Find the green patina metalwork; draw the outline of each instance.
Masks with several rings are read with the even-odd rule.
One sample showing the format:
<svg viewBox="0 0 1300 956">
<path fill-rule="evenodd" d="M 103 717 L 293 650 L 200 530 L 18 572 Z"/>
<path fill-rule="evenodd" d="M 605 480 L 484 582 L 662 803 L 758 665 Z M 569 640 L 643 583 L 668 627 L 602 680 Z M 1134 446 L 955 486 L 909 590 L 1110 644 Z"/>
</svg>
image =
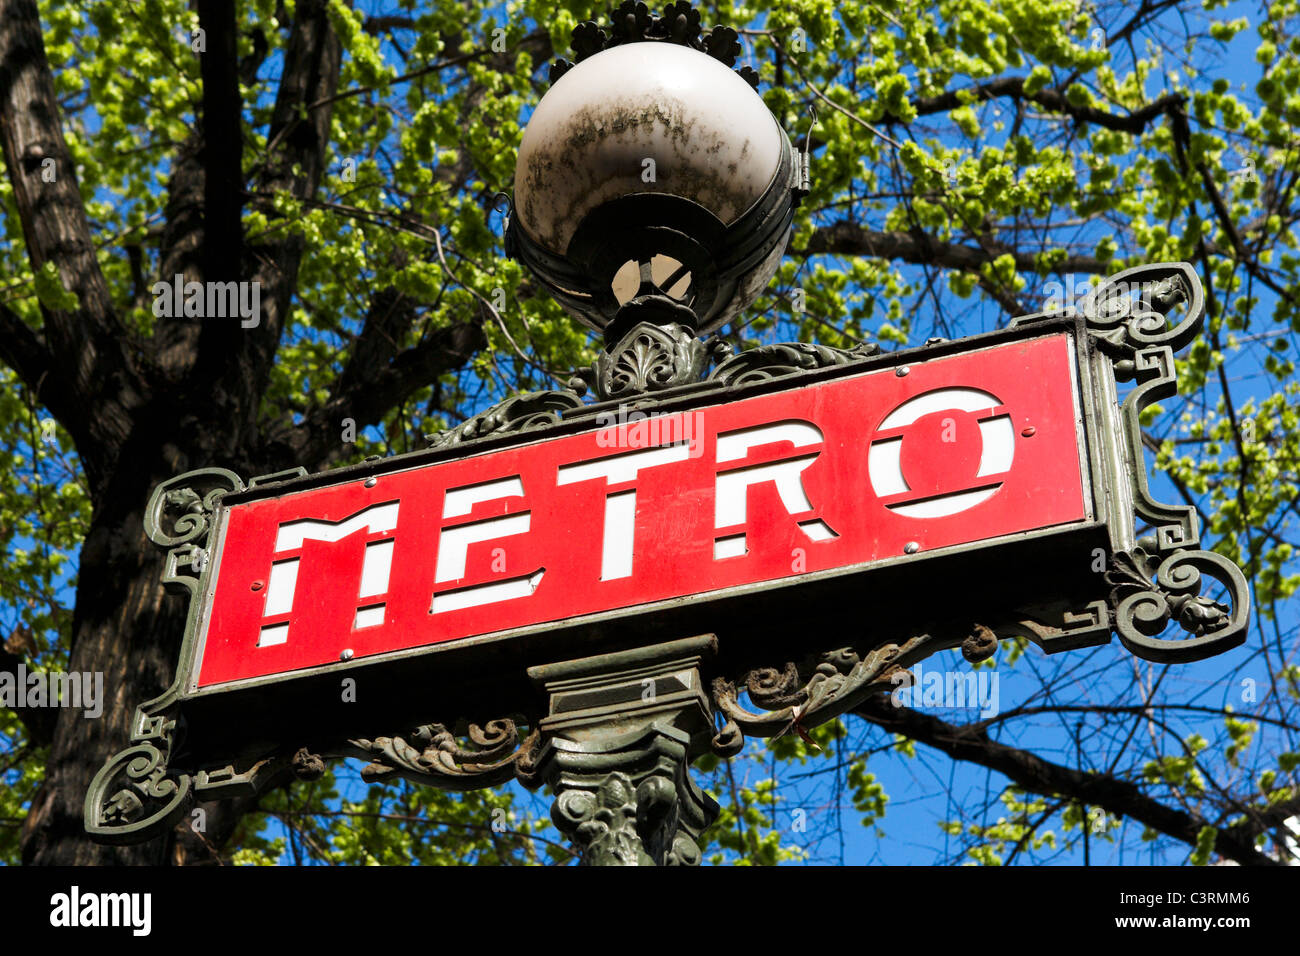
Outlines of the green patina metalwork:
<svg viewBox="0 0 1300 956">
<path fill-rule="evenodd" d="M 1006 330 L 887 355 L 870 345 L 846 351 L 803 342 L 766 346 L 731 356 L 717 339 L 699 340 L 700 318 L 645 281 L 637 297 L 620 308 L 605 292 L 577 295 L 572 289 L 608 289 L 608 275 L 583 272 L 508 228 L 506 252 L 522 257 L 559 299 L 609 336 L 597 362 L 563 389 L 516 395 L 436 437 L 421 451 L 312 476 L 299 469 L 244 481 L 230 470 L 211 468 L 180 475 L 156 488 L 145 513 L 148 538 L 168 550 L 163 584 L 190 596 L 176 679 L 165 694 L 137 708 L 129 745 L 103 766 L 86 795 L 85 827 L 96 840 L 121 843 L 149 839 L 182 819 L 196 801 L 255 794 L 288 778 L 315 779 L 328 759 L 363 757 L 367 780 L 399 775 L 455 791 L 498 785 L 512 779 L 554 791 L 553 819 L 590 864 L 698 864 L 699 840 L 718 808 L 691 780 L 690 764 L 702 754 L 735 755 L 746 737 L 803 733 L 895 685 L 898 673 L 936 651 L 959 646 L 972 663 L 992 654 L 1000 637 L 1024 636 L 1049 653 L 1103 644 L 1114 634 L 1137 656 L 1166 663 L 1204 659 L 1242 644 L 1250 608 L 1244 575 L 1227 558 L 1202 550 L 1194 508 L 1154 501 L 1148 485 L 1140 424 L 1142 409 L 1176 392 L 1174 354 L 1198 335 L 1206 313 L 1200 281 L 1187 263 L 1158 263 L 1112 275 L 1079 308 L 1020 317 Z M 1021 566 L 990 578 L 987 543 L 950 549 L 941 567 L 925 554 L 905 558 L 910 575 L 938 567 L 999 587 L 992 603 L 973 590 L 924 621 L 919 609 L 872 608 L 872 632 L 856 639 L 854 577 L 808 574 L 715 599 L 733 618 L 731 632 L 664 642 L 662 632 L 686 633 L 712 599 L 678 599 L 648 614 L 624 610 L 477 641 L 433 646 L 248 682 L 235 691 L 199 692 L 190 685 L 202 619 L 218 563 L 223 508 L 234 504 L 594 428 L 611 411 L 674 412 L 1030 337 L 1042 329 L 1067 331 L 1073 338 L 1083 419 L 1079 430 L 1096 517 L 1083 532 L 1037 531 L 995 546 L 1000 561 L 1018 546 Z M 589 21 L 573 33 L 577 61 L 624 42 L 684 43 L 733 67 L 738 47 L 735 31 L 718 26 L 701 38 L 700 16 L 683 0 L 652 17 L 645 4 L 629 0 L 616 9 L 607 32 Z M 729 255 L 748 268 L 784 247 L 792 205 L 807 191 L 808 167 L 782 134 L 780 170 L 768 195 L 737 229 Z M 380 686 L 376 704 L 356 707 L 346 728 L 316 725 L 314 692 L 340 675 L 370 675 Z M 1023 545 L 1075 554 L 1084 565 L 1101 541 L 1106 571 L 1067 582 L 1034 577 Z M 786 634 L 768 635 L 759 598 L 778 591 L 824 621 L 793 643 Z M 600 259 L 599 236 L 623 214 L 616 200 L 590 230 L 587 270 L 621 265 Z M 456 696 L 456 683 L 486 669 L 495 678 L 480 698 Z M 696 277 L 694 302 L 709 305 L 725 285 Z M 1222 602 L 1201 593 L 1206 576 L 1223 586 Z M 574 66 L 563 59 L 552 67 L 552 81 Z M 445 675 L 440 694 L 429 690 L 430 675 Z M 1171 623 L 1191 637 L 1163 637 Z M 1138 538 L 1138 521 L 1149 522 L 1154 533 Z M 1136 382 L 1120 403 L 1118 382 Z M 471 701 L 492 719 L 471 719 Z M 694 238 L 681 234 L 682 248 L 696 251 Z"/>
<path fill-rule="evenodd" d="M 1198 279 L 1185 264 L 1157 264 L 1114 275 L 1081 309 L 1022 317 L 1004 332 L 887 355 L 797 343 L 765 347 L 730 358 L 710 347 L 716 365 L 703 379 L 637 395 L 634 407 L 652 412 L 694 407 L 878 367 L 917 362 L 1052 325 L 1074 331 L 1087 442 L 1099 520 L 1110 543 L 1100 592 L 1078 604 L 1052 593 L 1024 594 L 1024 605 L 984 621 L 951 620 L 909 633 L 885 630 L 865 640 L 787 659 L 776 649 L 777 667 L 741 657 L 714 636 L 532 668 L 529 675 L 547 696 L 547 708 L 466 726 L 451 712 L 402 736 L 346 737 L 314 750 L 286 737 L 272 754 L 231 753 L 223 765 L 172 767 L 189 694 L 184 679 L 193 666 L 198 624 L 214 563 L 209 556 L 223 503 L 320 484 L 591 427 L 616 401 L 585 402 L 576 390 L 518 395 L 434 440 L 430 449 L 321 476 L 295 472 L 244 481 L 227 469 L 206 469 L 173 478 L 154 491 L 144 521 L 151 541 L 169 549 L 163 584 L 190 595 L 190 611 L 175 683 L 166 694 L 138 708 L 130 746 L 108 762 L 93 782 L 86 804 L 86 830 L 105 843 L 146 839 L 183 818 L 195 801 L 251 793 L 293 774 L 309 779 L 325 759 L 364 756 L 370 780 L 394 773 L 456 791 L 498 785 L 512 778 L 556 790 L 555 821 L 594 863 L 697 862 L 696 840 L 715 812 L 690 780 L 689 762 L 704 753 L 735 754 L 746 736 L 772 736 L 810 728 L 858 706 L 868 696 L 889 689 L 894 673 L 941 649 L 962 645 L 970 660 L 992 651 L 995 637 L 1025 636 L 1050 652 L 1105 643 L 1114 632 L 1134 654 L 1160 662 L 1196 661 L 1242 643 L 1250 605 L 1243 574 L 1222 556 L 1197 549 L 1199 533 L 1193 509 L 1153 501 L 1148 487 L 1138 419 L 1144 407 L 1175 391 L 1173 352 L 1195 337 L 1205 316 Z M 652 338 L 638 341 L 635 362 L 689 362 L 699 375 L 698 354 Z M 648 674 L 659 680 L 670 674 L 691 675 L 647 709 L 636 699 Z M 1200 594 L 1205 575 L 1221 582 L 1224 602 Z M 1159 637 L 1171 623 L 1187 632 L 1187 638 Z M 1138 521 L 1150 522 L 1155 533 L 1137 539 Z M 1137 382 L 1120 404 L 1117 382 Z M 586 709 L 572 709 L 578 691 L 588 695 Z M 716 709 L 726 724 L 716 733 L 710 715 Z M 741 706 L 742 692 L 762 711 Z M 454 647 L 443 666 L 457 667 Z M 263 684 L 297 680 L 292 674 Z"/>
</svg>

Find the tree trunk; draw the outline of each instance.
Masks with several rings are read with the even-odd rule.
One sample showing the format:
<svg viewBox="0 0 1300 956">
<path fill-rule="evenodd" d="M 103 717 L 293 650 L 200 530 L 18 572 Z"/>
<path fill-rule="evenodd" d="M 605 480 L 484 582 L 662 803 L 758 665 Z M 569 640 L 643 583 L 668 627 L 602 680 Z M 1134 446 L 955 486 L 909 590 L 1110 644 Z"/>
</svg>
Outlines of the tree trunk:
<svg viewBox="0 0 1300 956">
<path fill-rule="evenodd" d="M 185 598 L 166 593 L 160 583 L 165 553 L 146 539 L 142 524 L 143 508 L 150 490 L 146 487 L 97 509 L 81 554 L 69 671 L 103 674 L 104 703 L 102 715 L 96 719 L 69 708 L 60 708 L 48 757 L 47 772 L 23 827 L 23 862 L 29 864 L 57 865 L 160 864 L 166 859 L 169 841 L 159 840 L 132 846 L 98 846 L 87 839 L 83 823 L 83 805 L 90 782 L 107 756 L 127 745 L 136 706 L 160 694 L 170 684 L 186 616 Z"/>
<path fill-rule="evenodd" d="M 167 837 L 131 847 L 94 845 L 84 831 L 83 808 L 88 786 L 106 759 L 129 744 L 135 709 L 171 685 L 188 611 L 185 597 L 166 593 L 161 583 L 166 553 L 145 537 L 142 515 L 154 486 L 182 472 L 215 464 L 247 475 L 279 470 L 279 461 L 266 468 L 257 419 L 260 399 L 295 290 L 302 243 L 293 237 L 261 247 L 257 261 L 269 275 L 241 275 L 240 103 L 235 60 L 236 17 L 230 4 L 201 2 L 198 13 L 213 47 L 204 55 L 202 129 L 214 142 L 187 143 L 171 184 L 163 263 L 181 254 L 216 275 L 186 274 L 187 279 L 259 280 L 267 291 L 258 327 L 164 321 L 143 351 L 121 326 L 101 272 L 64 136 L 35 0 L 0 0 L 0 140 L 33 267 L 54 261 L 65 289 L 79 296 L 74 311 L 45 309 L 39 335 L 0 303 L 0 354 L 73 436 L 91 488 L 94 516 L 80 556 L 69 671 L 103 676 L 103 713 L 94 719 L 61 707 L 48 748 L 47 772 L 23 826 L 23 862 L 58 865 L 209 862 L 253 800 L 207 805 L 206 835 L 196 834 L 183 824 Z M 261 188 L 312 196 L 322 175 L 331 114 L 328 105 L 306 110 L 336 91 L 342 51 L 323 0 L 298 0 L 270 133 L 278 144 Z M 202 196 L 203 216 L 180 216 L 184 206 Z M 49 181 L 41 175 L 45 159 L 52 159 L 58 175 Z"/>
</svg>

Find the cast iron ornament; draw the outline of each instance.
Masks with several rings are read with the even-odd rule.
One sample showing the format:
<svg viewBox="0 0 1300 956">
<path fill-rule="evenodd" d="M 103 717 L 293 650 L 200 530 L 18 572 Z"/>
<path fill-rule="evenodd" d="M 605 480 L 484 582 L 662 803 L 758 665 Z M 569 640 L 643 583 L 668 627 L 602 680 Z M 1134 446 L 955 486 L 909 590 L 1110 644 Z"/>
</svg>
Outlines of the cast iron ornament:
<svg viewBox="0 0 1300 956">
<path fill-rule="evenodd" d="M 734 218 L 719 208 L 720 194 L 705 200 L 690 192 L 701 168 L 719 172 L 714 159 L 693 170 L 690 162 L 681 164 L 679 190 L 668 183 L 649 191 L 633 186 L 586 211 L 566 217 L 572 236 L 549 235 L 543 220 L 525 227 L 526 212 L 510 197 L 504 237 L 505 253 L 526 267 L 548 294 L 578 321 L 603 335 L 610 348 L 636 324 L 679 325 L 706 336 L 730 321 L 767 285 L 788 243 L 794 209 L 810 189 L 807 144 L 801 156 L 756 93 L 757 74 L 747 66 L 738 72 L 751 86 L 743 98 L 771 121 L 775 153 L 754 152 L 772 160 L 774 171 L 765 188 L 738 205 Z M 551 67 L 552 84 L 595 54 L 635 43 L 663 43 L 695 50 L 731 68 L 740 49 L 736 31 L 718 25 L 701 38 L 700 14 L 683 0 L 671 4 L 656 18 L 645 4 L 628 1 L 612 12 L 607 30 L 588 20 L 573 30 L 574 62 L 559 60 Z M 595 116 L 586 118 L 575 133 L 582 143 L 526 163 L 527 129 L 515 186 L 544 175 L 550 183 L 585 173 L 589 164 L 575 162 L 580 150 L 627 129 L 648 130 L 695 121 L 669 118 L 666 103 L 630 106 L 619 99 L 619 89 L 590 97 Z M 629 301 L 621 301 L 613 288 L 616 279 L 633 262 L 640 271 L 639 286 Z M 652 277 L 654 261 L 667 258 L 677 267 L 668 276 Z M 709 190 L 722 190 L 736 178 L 720 174 Z M 644 155 L 652 156 L 656 151 L 647 144 Z M 529 189 L 546 191 L 539 181 Z M 680 104 L 690 112 L 691 99 Z"/>
<path fill-rule="evenodd" d="M 1204 300 L 1195 270 L 1186 263 L 1161 263 L 1127 270 L 1106 280 L 1081 308 L 1022 317 L 1013 324 L 1073 320 L 1082 340 L 1096 344 L 1085 357 L 1093 380 L 1084 383 L 1117 413 L 1095 416 L 1090 434 L 1113 492 L 1106 497 L 1111 541 L 1100 595 L 1078 606 L 1053 600 L 1023 606 L 991 619 L 920 628 L 912 635 L 889 635 L 776 663 L 717 670 L 705 649 L 664 664 L 695 672 L 708 697 L 679 696 L 614 740 L 573 739 L 536 712 L 461 725 L 450 714 L 415 729 L 339 739 L 332 747 L 288 745 L 278 754 L 234 759 L 221 766 L 179 770 L 170 766 L 183 742 L 182 680 L 136 711 L 130 745 L 105 764 L 91 785 L 86 805 L 86 829 L 102 843 L 147 840 L 184 819 L 196 801 L 255 794 L 293 777 L 320 775 L 324 760 L 363 756 L 367 780 L 398 775 L 456 791 L 498 785 L 514 777 L 529 786 L 557 788 L 556 819 L 588 862 L 699 862 L 698 838 L 716 811 L 689 779 L 689 761 L 708 749 L 723 756 L 738 753 L 746 737 L 802 733 L 896 686 L 899 673 L 935 651 L 959 646 L 971 662 L 992 654 L 998 638 L 1025 637 L 1049 653 L 1105 644 L 1113 633 L 1138 657 L 1168 663 L 1201 660 L 1244 643 L 1250 601 L 1244 574 L 1222 555 L 1202 550 L 1194 508 L 1154 501 L 1148 488 L 1139 421 L 1144 407 L 1175 392 L 1173 351 L 1192 342 L 1204 319 Z M 634 397 L 636 408 L 652 410 L 689 396 L 726 395 L 747 384 L 788 381 L 834 366 L 870 367 L 892 360 L 873 347 L 844 350 L 802 343 L 767 346 L 729 357 L 714 344 L 705 350 L 712 369 L 700 371 L 700 352 L 679 336 L 668 341 L 631 331 L 628 342 L 585 375 L 601 396 Z M 206 469 L 172 478 L 154 490 L 144 522 L 149 539 L 168 550 L 163 583 L 192 597 L 178 674 L 190 672 L 201 588 L 212 569 L 208 560 L 215 511 L 224 495 L 305 475 L 301 469 L 244 481 L 226 469 Z M 573 389 L 518 395 L 433 439 L 435 446 L 474 451 L 478 443 L 516 434 L 542 438 L 551 429 L 593 419 L 610 403 L 588 403 Z M 604 718 L 624 722 L 641 684 L 614 676 Z M 644 673 L 644 653 L 620 652 L 603 661 L 605 675 L 627 657 Z M 908 354 L 913 365 L 954 343 L 935 343 Z M 1115 383 L 1136 382 L 1120 405 Z M 1219 594 L 1204 593 L 1208 579 L 1218 583 Z M 711 724 L 714 712 L 725 722 L 720 732 Z M 742 706 L 742 693 L 760 710 Z"/>
<path fill-rule="evenodd" d="M 701 38 L 701 14 L 686 0 L 679 0 L 666 6 L 662 16 L 654 17 L 646 3 L 626 0 L 609 14 L 609 30 L 602 29 L 595 21 L 584 21 L 573 30 L 571 45 L 575 55 L 572 61 L 558 57 L 550 66 L 548 81 L 553 84 L 576 64 L 597 53 L 626 43 L 654 41 L 674 43 L 706 53 L 728 67 L 733 67 L 742 50 L 736 30 L 721 25 L 715 26 Z M 736 72 L 757 90 L 759 75 L 750 67 L 744 66 Z"/>
<path fill-rule="evenodd" d="M 806 731 L 898 686 L 913 662 L 957 646 L 971 663 L 991 656 L 1000 638 L 1024 637 L 1049 653 L 1105 644 L 1113 633 L 1138 657 L 1161 662 L 1199 661 L 1243 644 L 1250 607 L 1245 575 L 1222 555 L 1202 550 L 1195 508 L 1155 501 L 1148 486 L 1139 418 L 1145 407 L 1176 392 L 1174 354 L 1198 334 L 1206 313 L 1196 270 L 1186 263 L 1160 263 L 1126 270 L 1104 281 L 1080 307 L 1021 317 L 1012 326 L 1051 323 L 1071 329 L 1086 394 L 1083 427 L 1093 467 L 1108 491 L 1097 503 L 1109 542 L 1097 588 L 1082 602 L 1050 597 L 989 616 L 896 626 L 848 643 L 833 635 L 796 655 L 758 650 L 758 660 L 723 655 L 717 636 L 707 635 L 529 668 L 528 675 L 547 704 L 520 700 L 514 712 L 472 722 L 429 703 L 425 722 L 413 727 L 363 727 L 323 740 L 283 739 L 197 766 L 186 752 L 184 707 L 203 601 L 214 573 L 214 522 L 223 497 L 256 487 L 306 479 L 303 468 L 244 481 L 228 469 L 208 468 L 171 478 L 154 490 L 143 521 L 149 540 L 168 550 L 162 584 L 191 598 L 176 680 L 163 695 L 136 708 L 129 746 L 106 762 L 91 784 L 85 805 L 86 832 L 104 844 L 146 841 L 186 819 L 196 802 L 259 794 L 290 779 L 317 779 L 329 760 L 362 757 L 367 781 L 399 776 L 455 791 L 497 785 L 514 778 L 530 788 L 550 787 L 555 794 L 552 817 L 585 862 L 610 865 L 697 864 L 702 835 L 719 808 L 690 778 L 690 763 L 702 754 L 735 755 L 748 735 L 766 737 Z M 744 242 L 693 277 L 692 294 L 676 301 L 652 281 L 646 256 L 636 296 L 616 311 L 579 294 L 592 277 L 507 228 L 507 245 L 568 308 L 605 333 L 606 346 L 592 367 L 576 374 L 569 388 L 516 395 L 429 440 L 434 453 L 529 440 L 594 424 L 616 407 L 665 412 L 766 387 L 792 387 L 830 367 L 909 369 L 871 344 L 845 350 L 801 342 L 765 346 L 734 355 L 717 337 L 702 341 L 702 307 L 717 315 L 728 279 L 783 249 L 794 202 L 806 187 L 806 173 L 785 138 L 778 180 L 740 230 Z M 687 45 L 733 67 L 739 48 L 735 32 L 718 26 L 701 38 L 699 14 L 681 1 L 654 18 L 643 3 L 626 2 L 613 12 L 608 32 L 587 21 L 574 32 L 575 62 L 622 43 L 653 41 Z M 961 347 L 939 340 L 907 353 L 912 366 Z M 650 229 L 660 211 L 653 201 L 635 204 Z M 615 201 L 601 214 L 616 226 L 628 207 Z M 690 251 L 698 238 L 681 234 L 678 249 Z M 562 60 L 552 70 L 553 81 L 573 66 Z M 1117 382 L 1135 382 L 1120 404 Z M 1203 592 L 1208 578 L 1220 586 L 1216 597 Z M 728 247 L 716 242 L 696 263 Z"/>
</svg>

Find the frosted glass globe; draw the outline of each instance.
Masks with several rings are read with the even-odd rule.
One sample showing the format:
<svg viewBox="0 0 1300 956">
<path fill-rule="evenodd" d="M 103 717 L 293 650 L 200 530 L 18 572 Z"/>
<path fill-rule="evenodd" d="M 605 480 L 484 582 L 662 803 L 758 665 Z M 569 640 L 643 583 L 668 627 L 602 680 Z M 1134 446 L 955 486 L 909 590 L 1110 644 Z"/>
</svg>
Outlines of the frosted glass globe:
<svg viewBox="0 0 1300 956">
<path fill-rule="evenodd" d="M 706 53 L 671 43 L 637 42 L 611 48 L 587 58 L 560 77 L 540 101 L 524 129 L 515 178 L 515 207 L 518 223 L 541 246 L 563 255 L 584 216 L 607 200 L 642 193 L 664 193 L 695 201 L 728 227 L 752 207 L 772 183 L 780 164 L 783 134 L 759 95 L 736 73 Z"/>
</svg>

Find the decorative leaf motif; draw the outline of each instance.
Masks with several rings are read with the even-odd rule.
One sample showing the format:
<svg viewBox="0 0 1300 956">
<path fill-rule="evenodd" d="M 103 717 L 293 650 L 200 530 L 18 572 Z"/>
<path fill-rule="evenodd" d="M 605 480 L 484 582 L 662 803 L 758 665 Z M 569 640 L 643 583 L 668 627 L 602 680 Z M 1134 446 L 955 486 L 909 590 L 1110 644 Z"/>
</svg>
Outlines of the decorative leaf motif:
<svg viewBox="0 0 1300 956">
<path fill-rule="evenodd" d="M 613 365 L 613 386 L 610 390 L 611 394 L 618 394 L 630 391 L 640 391 L 663 387 L 672 380 L 675 372 L 671 346 L 666 347 L 648 332 L 643 332 L 634 338 L 631 346 L 620 351 Z"/>
<path fill-rule="evenodd" d="M 677 0 L 665 8 L 662 20 L 662 27 L 668 39 L 680 44 L 698 47 L 698 39 L 701 29 L 701 15 L 688 0 Z"/>
<path fill-rule="evenodd" d="M 639 42 L 664 42 L 677 44 L 704 52 L 732 68 L 742 51 L 737 32 L 732 28 L 720 25 L 713 27 L 703 39 L 701 13 L 687 0 L 677 0 L 665 7 L 662 16 L 655 17 L 646 3 L 639 0 L 625 0 L 609 14 L 608 31 L 592 20 L 580 22 L 571 33 L 570 46 L 574 54 L 574 62 L 561 59 L 554 61 L 550 67 L 549 81 L 553 84 L 573 66 L 601 51 L 625 44 Z M 755 90 L 758 86 L 758 73 L 746 65 L 738 72 Z"/>
<path fill-rule="evenodd" d="M 605 49 L 608 36 L 594 21 L 584 21 L 575 27 L 572 34 L 571 47 L 575 54 L 575 61 L 579 63 L 585 59 Z"/>
<path fill-rule="evenodd" d="M 633 327 L 612 349 L 599 355 L 594 368 L 595 391 L 600 399 L 616 398 L 660 390 L 698 381 L 708 360 L 709 347 L 697 339 L 691 330 L 675 323 L 664 326 L 643 322 Z"/>
<path fill-rule="evenodd" d="M 527 393 L 511 397 L 455 427 L 426 437 L 431 448 L 451 447 L 489 436 L 516 432 L 556 423 L 561 420 L 564 412 L 581 408 L 583 404 L 581 397 L 571 390 L 556 391 L 552 390 Z"/>
<path fill-rule="evenodd" d="M 653 859 L 644 852 L 637 831 L 637 791 L 626 773 L 616 772 L 607 776 L 593 792 L 581 789 L 566 790 L 557 797 L 552 816 L 560 829 L 570 833 L 589 862 L 599 865 L 653 865 Z"/>
<path fill-rule="evenodd" d="M 781 668 L 760 668 L 749 671 L 744 682 L 753 702 L 769 709 L 757 714 L 740 706 L 735 682 L 727 677 L 716 677 L 713 683 L 713 702 L 727 720 L 726 727 L 711 740 L 714 752 L 721 756 L 736 752 L 744 734 L 767 737 L 781 736 L 792 730 L 802 731 L 844 713 L 870 694 L 891 687 L 890 674 L 905 662 L 939 649 L 946 641 L 934 635 L 922 634 L 898 643 L 883 643 L 863 652 L 853 647 L 845 647 L 823 654 L 805 681 L 795 663 L 789 661 Z"/>
<path fill-rule="evenodd" d="M 362 770 L 363 780 L 379 780 L 391 775 L 406 776 L 418 781 L 461 790 L 498 785 L 507 781 L 515 774 L 516 766 L 534 746 L 538 736 L 536 730 L 521 743 L 515 722 L 507 719 L 492 720 L 483 726 L 471 724 L 468 729 L 470 739 L 478 749 L 464 749 L 444 724 L 432 724 L 418 727 L 409 735 L 415 745 L 400 737 L 360 738 L 348 742 L 362 755 L 372 759 Z"/>
<path fill-rule="evenodd" d="M 1220 555 L 1207 551 L 1177 550 L 1158 558 L 1150 555 L 1141 544 L 1130 553 L 1122 552 L 1112 556 L 1112 565 L 1104 577 L 1111 586 L 1110 603 L 1114 611 L 1114 627 L 1122 643 L 1140 657 L 1161 662 L 1184 662 L 1204 659 L 1244 643 L 1250 601 L 1244 576 L 1237 566 Z M 1204 573 L 1222 582 L 1231 603 L 1225 604 L 1200 594 Z M 1159 637 L 1171 620 L 1192 636 L 1185 639 Z"/>
<path fill-rule="evenodd" d="M 635 0 L 626 0 L 611 14 L 610 27 L 612 38 L 609 46 L 618 44 L 645 40 L 653 27 L 654 20 L 646 3 Z"/>
<path fill-rule="evenodd" d="M 213 468 L 187 472 L 162 483 L 156 487 L 146 508 L 144 525 L 147 536 L 157 545 L 167 547 L 194 542 L 206 536 L 219 499 L 228 492 L 244 490 L 245 484 L 235 473 L 225 469 Z"/>
<path fill-rule="evenodd" d="M 1120 356 L 1154 346 L 1167 346 L 1175 350 L 1182 348 L 1197 334 L 1205 318 L 1204 292 L 1195 270 L 1188 263 L 1167 263 L 1140 266 L 1117 273 L 1104 280 L 1084 301 L 1081 308 L 1087 325 L 1104 349 Z M 1170 321 L 1174 311 L 1181 304 L 1185 310 L 1181 319 Z"/>
<path fill-rule="evenodd" d="M 705 38 L 703 42 L 705 50 L 708 54 L 729 67 L 733 67 L 742 50 L 736 31 L 729 27 L 718 25 L 713 28 Z"/>
<path fill-rule="evenodd" d="M 138 795 L 130 790 L 125 789 L 117 791 L 106 803 L 101 816 L 102 823 L 111 826 L 122 826 L 130 824 L 139 819 L 143 808 L 143 804 Z"/>
<path fill-rule="evenodd" d="M 759 381 L 765 381 L 808 370 L 852 363 L 879 354 L 880 348 L 873 343 L 864 343 L 847 350 L 809 343 L 783 343 L 747 350 L 720 363 L 708 376 L 709 380 L 730 386 L 737 386 Z"/>
</svg>

